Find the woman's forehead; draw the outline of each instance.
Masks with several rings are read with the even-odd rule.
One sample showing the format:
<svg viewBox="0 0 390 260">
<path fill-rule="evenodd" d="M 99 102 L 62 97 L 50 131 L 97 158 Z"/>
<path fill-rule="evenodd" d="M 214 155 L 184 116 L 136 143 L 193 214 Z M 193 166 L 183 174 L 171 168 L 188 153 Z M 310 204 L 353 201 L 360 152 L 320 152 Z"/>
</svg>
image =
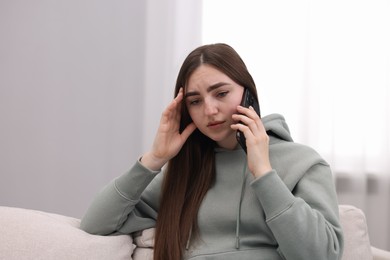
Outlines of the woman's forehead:
<svg viewBox="0 0 390 260">
<path fill-rule="evenodd" d="M 198 91 L 202 90 L 207 91 L 214 86 L 223 84 L 224 85 L 233 83 L 234 81 L 225 74 L 219 70 L 212 66 L 204 64 L 198 67 L 189 77 L 186 84 L 185 89 L 184 87 L 185 92 L 190 91 Z"/>
</svg>

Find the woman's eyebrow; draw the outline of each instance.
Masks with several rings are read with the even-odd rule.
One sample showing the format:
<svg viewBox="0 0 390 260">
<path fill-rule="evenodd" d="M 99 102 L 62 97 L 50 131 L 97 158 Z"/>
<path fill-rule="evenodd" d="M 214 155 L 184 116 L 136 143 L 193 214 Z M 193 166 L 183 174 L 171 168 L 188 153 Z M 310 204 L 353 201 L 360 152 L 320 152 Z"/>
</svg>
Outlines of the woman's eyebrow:
<svg viewBox="0 0 390 260">
<path fill-rule="evenodd" d="M 223 86 L 228 85 L 229 85 L 229 83 L 223 82 L 219 82 L 217 83 L 212 85 L 207 88 L 207 92 L 210 92 Z M 197 91 L 190 91 L 192 92 L 188 92 L 185 94 L 185 98 L 192 96 L 199 95 L 201 94 Z"/>
</svg>

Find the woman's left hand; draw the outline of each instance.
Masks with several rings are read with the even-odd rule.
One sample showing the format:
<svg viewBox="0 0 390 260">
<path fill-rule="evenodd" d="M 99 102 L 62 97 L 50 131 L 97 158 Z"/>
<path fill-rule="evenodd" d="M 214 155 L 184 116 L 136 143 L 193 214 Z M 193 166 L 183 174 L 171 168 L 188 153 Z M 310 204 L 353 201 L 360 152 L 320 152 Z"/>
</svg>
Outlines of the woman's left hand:
<svg viewBox="0 0 390 260">
<path fill-rule="evenodd" d="M 269 158 L 269 137 L 259 116 L 252 107 L 246 108 L 238 105 L 237 110 L 239 114 L 233 114 L 233 120 L 239 123 L 231 125 L 231 128 L 235 130 L 240 130 L 244 134 L 246 139 L 247 153 L 248 167 L 251 173 L 256 177 L 260 177 L 271 171 L 272 169 Z"/>
</svg>

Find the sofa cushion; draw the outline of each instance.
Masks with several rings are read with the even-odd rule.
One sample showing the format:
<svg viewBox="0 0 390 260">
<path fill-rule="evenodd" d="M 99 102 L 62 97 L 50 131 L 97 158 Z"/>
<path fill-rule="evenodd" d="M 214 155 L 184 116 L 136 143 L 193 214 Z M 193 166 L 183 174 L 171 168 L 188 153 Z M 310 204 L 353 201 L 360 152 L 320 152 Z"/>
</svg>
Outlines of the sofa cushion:
<svg viewBox="0 0 390 260">
<path fill-rule="evenodd" d="M 50 259 L 68 260 L 77 259 L 105 260 L 110 259 L 123 259 L 130 260 L 133 252 L 133 246 L 132 239 L 129 235 L 111 236 L 99 236 L 89 234 L 79 229 L 80 220 L 73 218 L 60 215 L 33 210 L 8 207 L 0 207 L 0 259 L 14 260 L 35 259 L 39 259 L 43 260 Z"/>
<path fill-rule="evenodd" d="M 344 235 L 344 251 L 343 255 L 342 260 L 367 260 L 372 259 L 372 255 L 365 215 L 364 215 L 363 211 L 351 205 L 339 205 L 339 209 L 340 221 L 343 229 Z"/>
<path fill-rule="evenodd" d="M 155 228 L 150 228 L 133 234 L 134 244 L 135 242 L 136 247 L 133 254 L 133 260 L 153 260 L 153 250 L 154 242 Z"/>
</svg>

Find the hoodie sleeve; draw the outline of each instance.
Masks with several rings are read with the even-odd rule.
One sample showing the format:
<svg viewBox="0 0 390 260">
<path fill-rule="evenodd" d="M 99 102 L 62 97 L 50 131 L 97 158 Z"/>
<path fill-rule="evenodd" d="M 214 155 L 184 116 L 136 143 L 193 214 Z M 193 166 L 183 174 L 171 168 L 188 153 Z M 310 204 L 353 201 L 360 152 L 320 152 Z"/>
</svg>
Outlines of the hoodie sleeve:
<svg viewBox="0 0 390 260">
<path fill-rule="evenodd" d="M 147 169 L 138 160 L 128 172 L 113 180 L 98 193 L 87 210 L 81 221 L 80 228 L 85 231 L 92 234 L 103 235 L 118 234 L 122 233 L 127 234 L 143 229 L 154 226 L 157 213 L 157 205 L 159 193 L 159 189 L 157 183 L 154 185 L 150 185 L 159 172 L 154 172 Z M 146 194 L 143 193 L 148 186 L 152 186 Z"/>
<path fill-rule="evenodd" d="M 338 205 L 330 169 L 328 165 L 317 163 L 307 170 L 291 191 L 274 170 L 264 176 L 255 180 L 251 184 L 264 210 L 267 224 L 272 231 L 279 245 L 278 251 L 286 259 L 315 259 L 322 260 L 341 259 L 343 244 L 343 237 L 338 215 Z"/>
</svg>

